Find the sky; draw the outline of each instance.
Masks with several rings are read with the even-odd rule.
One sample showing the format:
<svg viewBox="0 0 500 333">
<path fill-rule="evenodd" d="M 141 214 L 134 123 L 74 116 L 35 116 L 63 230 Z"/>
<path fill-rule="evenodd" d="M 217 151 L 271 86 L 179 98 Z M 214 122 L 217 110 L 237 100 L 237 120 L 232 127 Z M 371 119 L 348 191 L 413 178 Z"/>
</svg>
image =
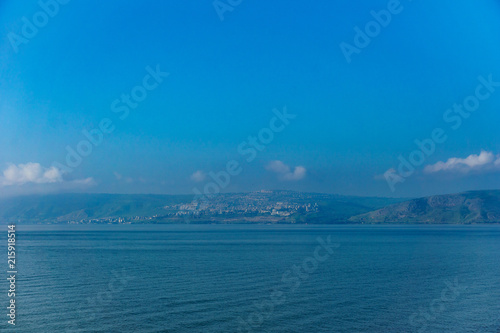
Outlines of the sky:
<svg viewBox="0 0 500 333">
<path fill-rule="evenodd" d="M 500 188 L 500 136 L 500 0 L 482 0 L 320 1 L 309 2 L 224 0 L 208 1 L 77 1 L 59 0 L 25 1 L 3 0 L 0 6 L 0 196 L 63 192 L 180 194 L 254 191 L 262 189 L 278 189 L 366 196 L 413 197 L 473 190 Z"/>
</svg>

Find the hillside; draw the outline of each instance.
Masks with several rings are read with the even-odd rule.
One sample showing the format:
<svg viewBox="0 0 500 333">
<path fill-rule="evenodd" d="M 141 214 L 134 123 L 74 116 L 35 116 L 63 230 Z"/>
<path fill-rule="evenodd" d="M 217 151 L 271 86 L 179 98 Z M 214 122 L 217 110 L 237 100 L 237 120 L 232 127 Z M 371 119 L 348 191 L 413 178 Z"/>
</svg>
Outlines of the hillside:
<svg viewBox="0 0 500 333">
<path fill-rule="evenodd" d="M 433 196 L 409 200 L 389 198 L 344 196 L 318 193 L 307 193 L 288 191 L 261 191 L 255 192 L 222 194 L 211 197 L 207 201 L 192 202 L 193 197 L 189 195 L 178 195 L 70 194 L 23 196 L 0 200 L 0 223 L 50 224 L 57 223 L 242 223 L 300 223 L 323 224 L 362 223 L 411 223 L 460 224 L 500 222 L 500 189 L 489 191 L 473 191 L 455 194 Z"/>
<path fill-rule="evenodd" d="M 280 223 L 346 223 L 349 217 L 371 211 L 402 200 L 400 199 L 356 197 L 287 191 L 257 191 L 259 192 L 220 194 L 202 202 L 192 203 L 193 195 L 150 195 L 94 194 L 67 194 L 23 196 L 0 200 L 0 223 L 180 223 L 242 223 L 263 223 L 267 222 Z"/>
<path fill-rule="evenodd" d="M 500 190 L 491 190 L 489 191 L 472 191 L 455 194 L 443 195 L 438 195 L 415 199 L 390 205 L 374 211 L 351 217 L 348 221 L 356 223 L 417 223 L 458 224 L 485 223 L 496 223 L 500 222 Z"/>
<path fill-rule="evenodd" d="M 117 217 L 125 218 L 135 216 L 151 216 L 162 213 L 166 210 L 162 208 L 167 204 L 184 202 L 191 199 L 189 196 L 139 195 L 117 194 L 71 194 L 41 195 L 22 196 L 0 200 L 0 218 L 3 223 L 9 222 L 34 223 L 53 223 Z"/>
</svg>

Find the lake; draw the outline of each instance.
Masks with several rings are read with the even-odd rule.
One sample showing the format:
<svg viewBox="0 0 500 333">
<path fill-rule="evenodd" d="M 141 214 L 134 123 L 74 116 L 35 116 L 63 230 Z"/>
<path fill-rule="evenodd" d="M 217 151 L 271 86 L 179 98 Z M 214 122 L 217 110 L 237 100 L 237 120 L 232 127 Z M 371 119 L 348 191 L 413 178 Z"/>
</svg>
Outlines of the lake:
<svg viewBox="0 0 500 333">
<path fill-rule="evenodd" d="M 23 226 L 17 227 L 16 324 L 14 331 L 7 323 L 8 283 L 4 278 L 0 284 L 4 307 L 0 329 L 8 332 L 301 332 L 500 332 L 500 226 L 378 226 L 244 225 L 99 225 Z M 0 236 L 5 270 L 7 266 L 7 226 Z"/>
</svg>

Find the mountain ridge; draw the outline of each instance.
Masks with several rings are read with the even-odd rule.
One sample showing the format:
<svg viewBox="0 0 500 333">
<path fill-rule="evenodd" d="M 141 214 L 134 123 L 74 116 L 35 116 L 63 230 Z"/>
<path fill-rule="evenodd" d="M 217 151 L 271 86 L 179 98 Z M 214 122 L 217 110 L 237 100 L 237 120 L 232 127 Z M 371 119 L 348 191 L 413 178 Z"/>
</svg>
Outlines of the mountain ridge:
<svg viewBox="0 0 500 333">
<path fill-rule="evenodd" d="M 345 196 L 333 194 L 262 190 L 257 192 L 229 193 L 208 196 L 201 201 L 193 201 L 194 195 L 115 194 L 80 194 L 76 193 L 26 196 L 9 198 L 0 200 L 0 219 L 1 223 L 109 223 L 186 223 L 232 223 L 236 222 L 263 223 L 267 221 L 274 223 L 345 223 L 349 217 L 376 209 L 403 200 L 390 198 Z"/>
<path fill-rule="evenodd" d="M 196 202 L 191 195 L 125 194 L 80 194 L 76 193 L 26 196 L 0 199 L 0 223 L 51 224 L 60 223 L 257 223 L 363 224 L 409 224 L 453 224 L 500 223 L 500 190 L 482 190 L 431 196 L 412 199 L 396 198 L 344 196 L 336 194 L 262 190 L 254 192 L 220 194 L 209 196 L 207 200 Z"/>
<path fill-rule="evenodd" d="M 361 223 L 427 223 L 446 224 L 496 223 L 500 222 L 500 190 L 474 190 L 454 194 L 436 195 L 413 199 L 399 203 L 394 204 L 369 212 L 354 216 L 348 219 L 350 222 Z"/>
</svg>

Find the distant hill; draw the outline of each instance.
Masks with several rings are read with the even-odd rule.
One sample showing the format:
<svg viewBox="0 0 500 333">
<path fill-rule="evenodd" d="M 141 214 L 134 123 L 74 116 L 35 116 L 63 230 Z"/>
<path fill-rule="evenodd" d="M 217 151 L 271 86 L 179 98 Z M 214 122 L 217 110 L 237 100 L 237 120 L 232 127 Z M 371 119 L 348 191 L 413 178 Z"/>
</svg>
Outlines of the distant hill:
<svg viewBox="0 0 500 333">
<path fill-rule="evenodd" d="M 40 195 L 23 196 L 4 199 L 0 199 L 0 218 L 2 222 L 51 223 L 96 219 L 112 217 L 150 216 L 164 212 L 163 206 L 167 204 L 185 202 L 192 199 L 189 195 L 181 196 L 147 195 L 112 194 L 70 194 Z"/>
<path fill-rule="evenodd" d="M 458 224 L 485 223 L 500 223 L 500 190 L 490 190 L 488 191 L 472 191 L 455 194 L 443 195 L 438 195 L 415 199 L 390 205 L 377 210 L 351 217 L 348 221 L 356 223 L 415 223 Z"/>
<path fill-rule="evenodd" d="M 251 223 L 346 223 L 349 217 L 374 210 L 402 200 L 402 199 L 370 197 L 359 197 L 287 191 L 257 191 L 259 192 L 219 194 L 204 202 L 192 203 L 193 195 L 159 195 L 91 194 L 68 194 L 23 196 L 4 199 L 0 199 L 0 223 L 24 223 L 28 224 L 63 223 L 186 223 Z"/>
<path fill-rule="evenodd" d="M 183 195 L 69 194 L 23 196 L 0 200 L 0 223 L 50 224 L 59 223 L 94 223 L 98 224 L 117 223 L 299 223 L 322 224 L 367 223 L 419 223 L 452 224 L 493 223 L 500 222 L 500 190 L 474 191 L 455 194 L 431 196 L 412 200 L 374 197 L 361 197 L 287 191 L 263 191 L 214 195 L 205 201 L 193 202 L 193 195 Z"/>
</svg>

